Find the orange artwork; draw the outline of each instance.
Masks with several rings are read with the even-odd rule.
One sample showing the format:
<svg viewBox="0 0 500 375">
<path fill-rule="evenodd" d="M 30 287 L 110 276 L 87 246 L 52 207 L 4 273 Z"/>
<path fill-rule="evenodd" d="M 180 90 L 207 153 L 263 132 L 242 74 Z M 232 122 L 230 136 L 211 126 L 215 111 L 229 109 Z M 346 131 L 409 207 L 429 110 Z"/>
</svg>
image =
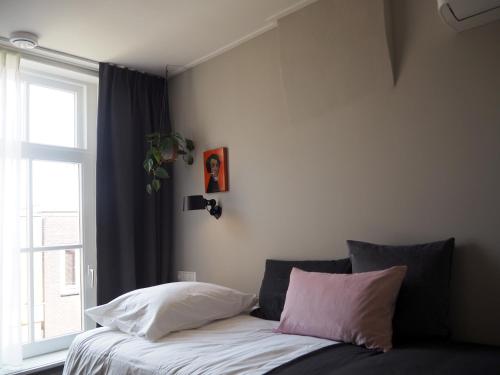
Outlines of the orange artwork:
<svg viewBox="0 0 500 375">
<path fill-rule="evenodd" d="M 228 191 L 227 158 L 227 148 L 223 147 L 216 149 L 205 151 L 203 155 L 204 159 L 205 193 L 223 192 Z"/>
</svg>

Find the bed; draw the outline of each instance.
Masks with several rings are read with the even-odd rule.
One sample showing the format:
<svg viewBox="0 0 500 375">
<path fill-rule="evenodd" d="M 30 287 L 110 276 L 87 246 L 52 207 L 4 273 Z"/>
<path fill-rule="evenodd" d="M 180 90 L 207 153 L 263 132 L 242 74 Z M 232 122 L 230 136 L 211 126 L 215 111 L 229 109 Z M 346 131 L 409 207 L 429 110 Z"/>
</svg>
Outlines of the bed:
<svg viewBox="0 0 500 375">
<path fill-rule="evenodd" d="M 90 375 L 106 375 L 213 374 L 221 375 L 240 374 L 306 375 L 359 375 L 363 374 L 386 375 L 448 374 L 452 375 L 471 374 L 494 375 L 500 374 L 500 348 L 491 346 L 444 342 L 404 344 L 387 353 L 383 353 L 356 346 L 305 336 L 275 334 L 271 331 L 279 323 L 244 315 L 218 321 L 196 329 L 174 333 L 157 342 L 152 342 L 107 328 L 100 328 L 80 334 L 70 348 L 64 370 L 65 375 L 83 374 Z"/>
<path fill-rule="evenodd" d="M 448 317 L 451 257 L 454 245 L 454 238 L 439 242 L 407 246 L 389 246 L 349 241 L 350 258 L 326 261 L 291 261 L 267 260 L 258 300 L 260 307 L 255 310 L 256 296 L 220 286 L 203 283 L 171 283 L 129 292 L 104 305 L 87 310 L 87 314 L 104 327 L 80 334 L 71 345 L 64 369 L 64 375 L 125 375 L 196 374 L 219 375 L 242 374 L 306 375 L 415 375 L 419 374 L 460 375 L 465 374 L 500 375 L 500 347 L 451 341 Z M 389 333 L 390 346 L 379 345 L 368 349 L 373 342 L 364 340 L 373 333 L 376 340 L 384 337 L 383 332 Z M 390 328 L 369 333 L 377 312 Z M 381 304 L 383 295 L 377 295 L 377 285 L 386 292 L 391 288 L 396 291 L 392 298 Z M 286 327 L 297 315 L 299 332 L 289 332 Z M 346 303 L 356 306 L 356 297 L 362 309 L 349 310 Z M 323 326 L 328 327 L 325 332 L 310 330 Z M 381 314 L 388 309 L 392 312 L 388 317 Z M 370 278 L 367 288 L 359 286 Z M 363 326 L 365 317 L 372 323 Z M 380 303 L 380 309 L 369 311 Z M 315 280 L 321 284 L 309 284 Z M 340 292 L 334 288 L 341 285 Z"/>
</svg>

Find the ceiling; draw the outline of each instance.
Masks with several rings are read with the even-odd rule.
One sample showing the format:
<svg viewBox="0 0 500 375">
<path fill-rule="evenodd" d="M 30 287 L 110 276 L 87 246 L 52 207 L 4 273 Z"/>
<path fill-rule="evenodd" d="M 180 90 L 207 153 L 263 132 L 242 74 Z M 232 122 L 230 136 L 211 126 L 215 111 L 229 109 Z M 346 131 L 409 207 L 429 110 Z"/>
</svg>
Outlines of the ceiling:
<svg viewBox="0 0 500 375">
<path fill-rule="evenodd" d="M 40 46 L 97 61 L 109 62 L 161 75 L 166 63 L 174 73 L 186 69 L 210 58 L 274 26 L 278 18 L 301 8 L 315 0 L 35 0 L 0 0 L 0 36 L 8 38 L 12 31 L 30 31 L 39 35 Z"/>
</svg>

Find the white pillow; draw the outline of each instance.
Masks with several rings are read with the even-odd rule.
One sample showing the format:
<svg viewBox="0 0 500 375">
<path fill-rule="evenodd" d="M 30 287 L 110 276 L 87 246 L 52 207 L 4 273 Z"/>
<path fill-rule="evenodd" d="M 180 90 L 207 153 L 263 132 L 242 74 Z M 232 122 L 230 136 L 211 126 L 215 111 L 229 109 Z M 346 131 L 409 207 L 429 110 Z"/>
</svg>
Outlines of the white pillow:
<svg viewBox="0 0 500 375">
<path fill-rule="evenodd" d="M 255 295 L 243 293 L 229 288 L 213 284 L 197 282 L 174 282 L 147 288 L 135 290 L 118 297 L 107 304 L 87 309 L 86 314 L 100 325 L 116 329 L 132 335 L 143 337 L 152 341 L 157 340 L 171 332 L 186 329 L 197 328 L 215 320 L 231 317 L 241 313 L 250 311 L 256 304 L 257 299 Z"/>
</svg>

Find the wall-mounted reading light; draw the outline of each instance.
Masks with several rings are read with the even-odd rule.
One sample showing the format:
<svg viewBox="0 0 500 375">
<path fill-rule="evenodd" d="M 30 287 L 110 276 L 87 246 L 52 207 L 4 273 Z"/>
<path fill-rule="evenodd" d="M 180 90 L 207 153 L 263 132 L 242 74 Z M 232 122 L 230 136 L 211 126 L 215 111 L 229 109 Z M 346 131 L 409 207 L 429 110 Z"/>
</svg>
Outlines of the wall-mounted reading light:
<svg viewBox="0 0 500 375">
<path fill-rule="evenodd" d="M 222 212 L 222 208 L 218 206 L 215 199 L 206 200 L 202 195 L 193 195 L 191 196 L 185 196 L 183 202 L 183 211 L 190 210 L 199 210 L 206 209 L 213 216 L 217 219 L 221 218 L 220 217 Z"/>
</svg>

